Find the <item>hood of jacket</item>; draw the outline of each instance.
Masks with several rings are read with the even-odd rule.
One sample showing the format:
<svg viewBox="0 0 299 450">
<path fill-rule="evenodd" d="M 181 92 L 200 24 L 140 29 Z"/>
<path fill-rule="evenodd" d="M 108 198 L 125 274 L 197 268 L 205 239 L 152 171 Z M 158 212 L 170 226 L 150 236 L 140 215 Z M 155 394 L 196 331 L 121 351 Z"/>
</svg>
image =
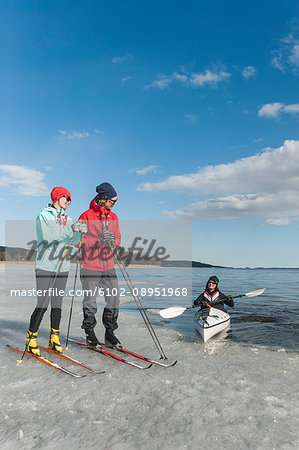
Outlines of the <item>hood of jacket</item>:
<svg viewBox="0 0 299 450">
<path fill-rule="evenodd" d="M 112 211 L 102 207 L 99 207 L 96 202 L 95 198 L 92 199 L 90 203 L 89 208 L 96 212 L 101 212 L 101 214 L 106 216 L 110 214 L 111 212 L 113 215 Z"/>
</svg>

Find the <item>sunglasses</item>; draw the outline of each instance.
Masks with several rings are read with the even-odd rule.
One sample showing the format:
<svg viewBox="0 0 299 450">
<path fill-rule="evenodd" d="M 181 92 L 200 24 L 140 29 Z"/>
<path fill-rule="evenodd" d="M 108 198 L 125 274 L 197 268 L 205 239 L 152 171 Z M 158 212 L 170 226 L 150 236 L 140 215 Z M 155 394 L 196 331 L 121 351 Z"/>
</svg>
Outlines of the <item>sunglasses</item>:
<svg viewBox="0 0 299 450">
<path fill-rule="evenodd" d="M 114 205 L 117 201 L 117 199 L 115 200 L 110 199 L 106 200 L 109 201 Z"/>
<path fill-rule="evenodd" d="M 62 196 L 65 198 L 67 198 L 65 199 L 69 202 L 71 202 L 71 197 L 66 195 Z"/>
<path fill-rule="evenodd" d="M 208 284 L 211 284 L 216 285 L 216 283 L 212 281 L 209 281 Z"/>
</svg>

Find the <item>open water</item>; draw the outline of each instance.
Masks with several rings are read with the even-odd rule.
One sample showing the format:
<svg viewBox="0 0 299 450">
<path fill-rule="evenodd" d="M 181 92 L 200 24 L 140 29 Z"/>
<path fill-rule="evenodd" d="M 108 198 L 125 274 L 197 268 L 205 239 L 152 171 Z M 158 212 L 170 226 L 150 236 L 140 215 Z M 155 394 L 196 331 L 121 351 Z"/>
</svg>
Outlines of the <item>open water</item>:
<svg viewBox="0 0 299 450">
<path fill-rule="evenodd" d="M 233 296 L 253 291 L 262 288 L 266 288 L 265 293 L 257 297 L 236 299 L 234 308 L 226 308 L 231 317 L 231 325 L 225 338 L 232 343 L 263 346 L 267 348 L 292 350 L 299 351 L 299 300 L 298 287 L 299 269 L 224 269 L 140 267 L 136 268 L 128 267 L 127 271 L 135 287 L 136 292 L 142 298 L 142 302 L 155 326 L 173 329 L 191 341 L 201 341 L 195 329 L 193 318 L 196 310 L 185 311 L 182 315 L 176 318 L 165 320 L 158 313 L 160 309 L 172 306 L 191 306 L 194 300 L 204 289 L 208 278 L 212 275 L 217 275 L 220 281 L 219 288 L 224 294 Z M 34 266 L 7 266 L 5 272 L 6 285 L 5 290 L 8 296 L 11 288 L 30 289 L 35 288 Z M 141 319 L 137 307 L 123 278 L 118 268 L 119 288 L 121 296 L 121 310 L 135 314 Z M 73 289 L 75 267 L 72 265 L 66 289 Z M 82 296 L 78 295 L 75 299 L 75 308 L 78 312 L 82 311 Z M 66 293 L 64 304 L 64 308 L 68 309 L 71 297 Z M 82 287 L 78 276 L 76 287 L 79 291 Z M 104 304 L 103 298 L 98 297 L 99 308 Z M 34 307 L 35 299 L 31 297 L 27 299 Z M 17 298 L 11 298 L 11 302 L 17 302 Z"/>
<path fill-rule="evenodd" d="M 150 286 L 162 289 L 172 287 L 180 290 L 184 287 L 188 288 L 188 297 L 169 295 L 164 297 L 146 296 L 143 301 L 144 307 L 151 309 L 157 309 L 173 306 L 191 306 L 193 300 L 204 290 L 207 279 L 212 275 L 217 275 L 220 281 L 219 288 L 225 295 L 237 295 L 263 288 L 267 290 L 260 296 L 252 298 L 245 297 L 235 300 L 235 308 L 226 308 L 231 317 L 231 325 L 226 337 L 228 341 L 249 345 L 257 345 L 272 348 L 283 348 L 287 350 L 299 350 L 299 297 L 298 288 L 299 269 L 216 269 L 158 268 L 140 269 L 129 269 L 132 280 L 136 280 L 136 286 Z M 199 340 L 193 321 L 195 311 L 190 309 L 177 318 L 166 320 L 156 314 L 152 314 L 152 319 L 161 326 L 171 327 L 192 340 Z M 135 312 L 135 307 L 130 304 L 125 307 Z"/>
</svg>

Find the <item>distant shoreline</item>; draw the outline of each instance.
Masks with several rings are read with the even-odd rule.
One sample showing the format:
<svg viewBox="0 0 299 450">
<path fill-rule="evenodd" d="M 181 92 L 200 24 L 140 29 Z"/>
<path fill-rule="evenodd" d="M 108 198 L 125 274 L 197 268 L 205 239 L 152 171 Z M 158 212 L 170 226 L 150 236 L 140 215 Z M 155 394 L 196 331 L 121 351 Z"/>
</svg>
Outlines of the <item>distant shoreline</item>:
<svg viewBox="0 0 299 450">
<path fill-rule="evenodd" d="M 14 267 L 25 266 L 34 266 L 36 262 L 32 261 L 0 261 L 0 267 L 10 266 Z M 144 264 L 136 265 L 133 264 L 125 267 L 134 268 L 160 268 L 160 266 L 156 265 L 148 265 Z M 71 263 L 72 266 L 75 266 L 75 263 Z"/>
<path fill-rule="evenodd" d="M 180 269 L 188 268 L 188 269 L 192 268 L 208 270 L 228 269 L 233 270 L 299 270 L 299 267 L 227 267 L 223 266 L 199 267 L 191 267 L 191 264 L 189 267 L 185 266 L 174 266 L 176 265 L 168 266 L 164 266 L 145 264 L 131 264 L 125 267 L 134 268 L 157 268 L 161 269 L 170 268 L 182 268 Z M 11 266 L 34 266 L 35 262 L 33 261 L 0 261 L 0 267 Z M 72 262 L 72 266 L 76 265 Z"/>
</svg>

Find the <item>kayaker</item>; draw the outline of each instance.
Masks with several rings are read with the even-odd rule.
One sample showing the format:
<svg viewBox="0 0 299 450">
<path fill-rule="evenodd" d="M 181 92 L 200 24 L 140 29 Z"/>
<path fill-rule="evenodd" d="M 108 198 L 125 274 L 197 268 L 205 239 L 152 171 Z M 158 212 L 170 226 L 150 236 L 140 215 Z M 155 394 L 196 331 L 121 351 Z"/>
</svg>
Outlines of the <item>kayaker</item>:
<svg viewBox="0 0 299 450">
<path fill-rule="evenodd" d="M 62 352 L 62 347 L 59 340 L 61 315 L 62 301 L 70 267 L 70 261 L 68 257 L 64 259 L 58 274 L 57 272 L 63 257 L 66 248 L 72 238 L 72 246 L 80 241 L 81 237 L 81 233 L 87 233 L 87 226 L 79 222 L 73 224 L 72 220 L 65 212 L 71 202 L 71 194 L 65 187 L 57 186 L 51 192 L 51 203 L 38 214 L 36 221 L 36 227 L 38 247 L 37 245 L 35 268 L 37 292 L 37 304 L 31 316 L 29 327 L 27 334 L 26 351 L 40 357 L 40 351 L 36 342 L 39 327 L 50 302 L 51 305 L 50 324 L 49 348 L 60 353 Z"/>
<path fill-rule="evenodd" d="M 229 296 L 224 295 L 223 293 L 219 291 L 218 286 L 219 280 L 217 276 L 212 276 L 207 280 L 205 291 L 199 295 L 193 303 L 194 307 L 201 306 L 201 309 L 206 309 L 209 305 L 218 309 L 225 311 L 224 304 L 230 307 L 234 307 L 233 297 L 229 295 Z"/>
</svg>

